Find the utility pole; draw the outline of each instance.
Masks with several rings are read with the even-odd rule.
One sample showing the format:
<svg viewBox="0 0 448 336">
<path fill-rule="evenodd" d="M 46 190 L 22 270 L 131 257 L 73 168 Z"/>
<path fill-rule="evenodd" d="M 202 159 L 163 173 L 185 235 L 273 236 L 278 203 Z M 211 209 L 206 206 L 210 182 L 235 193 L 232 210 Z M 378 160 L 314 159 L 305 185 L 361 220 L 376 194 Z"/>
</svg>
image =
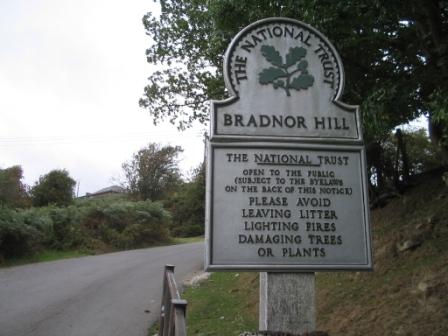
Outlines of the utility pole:
<svg viewBox="0 0 448 336">
<path fill-rule="evenodd" d="M 77 182 L 77 187 L 76 198 L 80 197 L 79 196 L 80 181 L 79 179 Z"/>
</svg>

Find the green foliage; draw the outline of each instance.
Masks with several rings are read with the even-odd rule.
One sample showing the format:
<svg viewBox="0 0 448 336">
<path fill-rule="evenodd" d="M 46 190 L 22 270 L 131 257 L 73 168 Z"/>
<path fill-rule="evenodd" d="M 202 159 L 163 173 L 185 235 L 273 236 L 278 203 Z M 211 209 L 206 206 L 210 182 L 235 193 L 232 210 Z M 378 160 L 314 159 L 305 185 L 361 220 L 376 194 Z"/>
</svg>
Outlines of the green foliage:
<svg viewBox="0 0 448 336">
<path fill-rule="evenodd" d="M 178 165 L 177 156 L 182 152 L 182 148 L 178 146 L 164 146 L 154 143 L 150 143 L 147 147 L 143 148 L 133 155 L 132 160 L 122 165 L 125 175 L 127 186 L 131 193 L 141 199 L 159 200 L 176 189 L 181 180 Z"/>
<path fill-rule="evenodd" d="M 441 162 L 441 155 L 440 151 L 429 139 L 424 129 L 411 130 L 401 131 L 406 154 L 396 152 L 399 146 L 396 133 L 389 133 L 380 144 L 381 151 L 369 156 L 371 159 L 376 156 L 376 160 L 368 163 L 370 168 L 371 178 L 372 185 L 379 191 L 396 188 L 396 182 L 403 182 L 406 178 L 404 175 L 405 157 L 407 158 L 408 178 L 439 167 Z"/>
<path fill-rule="evenodd" d="M 124 200 L 103 199 L 82 202 L 66 207 L 59 207 L 51 206 L 27 209 L 18 211 L 2 207 L 0 209 L 0 258 L 8 259 L 34 253 L 43 250 L 56 250 L 61 251 L 74 250 L 100 252 L 123 249 L 145 247 L 168 241 L 170 237 L 169 226 L 171 218 L 168 212 L 164 210 L 161 204 L 148 201 L 133 202 Z"/>
<path fill-rule="evenodd" d="M 57 208 L 55 207 L 50 209 L 50 215 L 53 225 L 53 238 L 52 247 L 61 250 L 71 249 L 81 247 L 85 239 L 79 223 L 82 217 L 82 210 L 73 206 L 63 208 Z"/>
<path fill-rule="evenodd" d="M 75 180 L 69 176 L 69 173 L 65 170 L 54 170 L 40 177 L 31 190 L 32 201 L 34 206 L 45 206 L 51 204 L 62 206 L 66 206 L 72 203 L 73 199 L 74 188 L 76 184 Z"/>
<path fill-rule="evenodd" d="M 32 253 L 36 248 L 41 238 L 41 233 L 30 225 L 26 225 L 23 221 L 21 214 L 14 210 L 3 207 L 0 207 L 0 258 L 10 258 L 23 256 Z"/>
<path fill-rule="evenodd" d="M 21 211 L 21 216 L 24 224 L 34 228 L 41 233 L 42 239 L 40 243 L 44 246 L 48 247 L 52 247 L 56 240 L 54 232 L 53 221 L 51 214 L 51 212 L 54 207 L 52 205 L 51 207 L 47 207 L 31 208 Z"/>
<path fill-rule="evenodd" d="M 300 1 L 218 0 L 199 0 L 193 1 L 171 0 L 160 0 L 162 11 L 160 18 L 155 18 L 148 14 L 143 19 L 146 31 L 155 43 L 146 51 L 148 62 L 163 69 L 151 75 L 140 104 L 149 110 L 156 121 L 166 118 L 181 127 L 188 126 L 192 120 L 206 121 L 208 117 L 208 100 L 225 98 L 222 70 L 223 55 L 231 39 L 244 27 L 250 23 L 266 17 L 286 17 L 301 20 L 317 28 L 334 43 L 343 61 L 346 74 L 344 102 L 362 105 L 364 129 L 367 141 L 381 141 L 396 126 L 409 121 L 423 114 L 433 115 L 439 139 L 448 133 L 446 126 L 446 81 L 448 77 L 447 63 L 448 41 L 445 37 L 448 33 L 448 5 L 446 0 L 424 1 L 415 0 L 405 1 L 364 0 L 355 2 L 349 0 L 333 1 L 309 0 Z M 287 87 L 286 80 L 280 79 L 280 71 L 270 70 L 264 75 L 275 81 L 277 89 Z M 279 53 L 270 50 L 267 55 L 272 65 L 279 67 L 281 62 Z M 310 83 L 309 79 L 294 82 L 294 87 L 302 88 Z M 288 58 L 288 64 L 296 57 L 294 50 Z"/>
<path fill-rule="evenodd" d="M 154 43 L 146 50 L 147 62 L 157 65 L 157 70 L 148 78 L 149 82 L 145 88 L 143 96 L 138 103 L 142 106 L 149 109 L 154 118 L 154 122 L 167 118 L 181 128 L 188 127 L 195 119 L 204 122 L 208 120 L 208 111 L 205 107 L 210 97 L 219 98 L 224 97 L 224 82 L 215 80 L 217 76 L 222 78 L 222 52 L 226 47 L 228 39 L 219 32 L 213 32 L 214 23 L 210 18 L 205 0 L 193 1 L 174 0 L 174 1 L 160 1 L 162 12 L 158 19 L 148 12 L 143 18 L 143 23 L 149 35 Z"/>
<path fill-rule="evenodd" d="M 440 89 L 433 92 L 431 96 L 431 101 L 430 105 L 433 112 L 432 117 L 435 122 L 444 123 L 448 123 L 448 89 L 444 90 Z"/>
<path fill-rule="evenodd" d="M 194 175 L 191 181 L 183 185 L 175 195 L 166 201 L 166 205 L 172 214 L 172 218 L 171 231 L 174 236 L 187 237 L 192 237 L 202 235 L 204 234 L 205 210 L 205 167 L 203 164 L 195 170 Z"/>
<path fill-rule="evenodd" d="M 26 192 L 26 186 L 22 183 L 23 175 L 23 169 L 19 166 L 15 166 L 4 169 L 0 169 L 0 206 L 19 207 L 23 207 L 28 206 L 29 202 L 28 196 Z"/>
<path fill-rule="evenodd" d="M 436 168 L 440 166 L 440 153 L 434 145 L 429 140 L 424 129 L 419 129 L 415 130 L 402 131 L 405 148 L 409 162 L 408 161 L 410 175 L 416 175 Z M 393 162 L 396 167 L 395 168 L 402 172 L 403 164 L 403 157 L 401 156 L 397 158 L 396 152 L 397 146 L 397 139 L 394 134 L 390 134 L 383 144 L 385 160 Z"/>
<path fill-rule="evenodd" d="M 429 127 L 433 141 L 439 145 L 443 148 L 448 148 L 448 89 L 439 89 L 433 92 L 431 96 L 430 108 L 432 112 L 430 120 L 431 122 Z M 443 159 L 445 164 L 448 164 L 448 153 L 444 152 L 445 157 Z"/>
<path fill-rule="evenodd" d="M 85 216 L 82 220 L 82 226 L 86 229 L 88 236 L 105 244 L 117 249 L 144 247 L 160 242 L 169 240 L 169 225 L 170 217 L 167 211 L 164 210 L 160 203 L 154 203 L 149 201 L 132 202 L 128 201 L 98 204 L 94 205 L 88 209 Z"/>
</svg>

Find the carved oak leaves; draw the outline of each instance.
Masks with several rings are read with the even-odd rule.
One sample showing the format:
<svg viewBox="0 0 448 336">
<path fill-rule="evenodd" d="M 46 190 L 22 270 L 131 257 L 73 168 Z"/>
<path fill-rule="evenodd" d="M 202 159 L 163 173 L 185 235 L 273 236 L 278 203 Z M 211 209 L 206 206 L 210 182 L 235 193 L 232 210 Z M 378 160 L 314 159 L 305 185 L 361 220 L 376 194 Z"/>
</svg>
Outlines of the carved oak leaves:
<svg viewBox="0 0 448 336">
<path fill-rule="evenodd" d="M 283 58 L 277 50 L 273 46 L 263 45 L 261 48 L 261 52 L 267 61 L 274 66 L 262 70 L 259 74 L 259 83 L 263 85 L 272 84 L 274 89 L 281 88 L 285 90 L 287 96 L 290 96 L 290 89 L 294 89 L 298 91 L 307 89 L 313 85 L 314 81 L 314 77 L 308 73 L 308 62 L 302 58 L 306 57 L 307 50 L 301 47 L 291 47 L 288 52 L 285 58 L 285 62 L 283 62 Z"/>
</svg>

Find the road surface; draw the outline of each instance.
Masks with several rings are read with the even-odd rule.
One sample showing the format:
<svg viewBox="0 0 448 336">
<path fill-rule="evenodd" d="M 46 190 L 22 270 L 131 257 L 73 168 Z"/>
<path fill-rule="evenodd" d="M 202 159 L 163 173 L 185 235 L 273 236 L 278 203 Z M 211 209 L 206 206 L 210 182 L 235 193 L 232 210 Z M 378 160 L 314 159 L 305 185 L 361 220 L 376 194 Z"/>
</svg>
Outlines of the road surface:
<svg viewBox="0 0 448 336">
<path fill-rule="evenodd" d="M 175 264 L 175 275 L 178 283 L 188 275 L 203 268 L 203 243 L 196 243 L 136 250 L 21 266 L 0 270 L 0 336 L 145 336 L 149 327 L 158 317 L 160 305 L 164 264 Z"/>
</svg>

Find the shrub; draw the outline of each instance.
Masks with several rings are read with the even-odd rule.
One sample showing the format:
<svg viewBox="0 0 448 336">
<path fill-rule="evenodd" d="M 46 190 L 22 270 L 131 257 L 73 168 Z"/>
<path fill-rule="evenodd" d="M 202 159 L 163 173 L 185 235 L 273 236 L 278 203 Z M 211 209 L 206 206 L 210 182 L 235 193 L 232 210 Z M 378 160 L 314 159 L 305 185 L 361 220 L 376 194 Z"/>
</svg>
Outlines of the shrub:
<svg viewBox="0 0 448 336">
<path fill-rule="evenodd" d="M 171 225 L 172 233 L 176 236 L 184 237 L 204 235 L 205 207 L 205 168 L 203 164 L 194 171 L 194 175 L 191 181 L 184 184 L 176 194 L 166 201 L 166 206 L 172 211 L 172 221 Z"/>
<path fill-rule="evenodd" d="M 168 213 L 162 208 L 161 204 L 148 201 L 133 202 L 127 201 L 121 201 L 112 203 L 102 202 L 93 203 L 92 207 L 89 208 L 82 222 L 82 225 L 90 237 L 98 239 L 111 246 L 118 249 L 127 248 L 132 248 L 148 246 L 160 241 L 167 241 L 169 238 L 169 232 L 168 227 L 170 218 Z"/>
<path fill-rule="evenodd" d="M 44 207 L 40 208 L 32 208 L 21 211 L 22 218 L 25 224 L 35 229 L 41 233 L 42 237 L 41 243 L 46 247 L 50 247 L 55 240 L 53 225 L 53 221 L 50 214 L 52 207 Z"/>
<path fill-rule="evenodd" d="M 53 232 L 54 234 L 53 247 L 61 250 L 82 247 L 84 241 L 86 237 L 80 226 L 80 222 L 83 216 L 82 210 L 74 206 L 70 206 L 66 208 L 51 208 L 50 214 L 53 224 Z"/>
<path fill-rule="evenodd" d="M 4 258 L 19 257 L 43 248 L 66 250 L 71 249 L 90 251 L 107 251 L 120 249 L 145 247 L 169 240 L 169 230 L 170 216 L 160 203 L 154 203 L 150 201 L 133 202 L 116 199 L 112 200 L 94 200 L 90 202 L 82 202 L 63 208 L 51 206 L 16 211 L 8 208 L 0 207 L 0 259 Z"/>
<path fill-rule="evenodd" d="M 24 223 L 23 218 L 19 213 L 14 210 L 2 207 L 0 209 L 0 255 L 6 258 L 20 257 L 34 252 L 39 246 L 42 235 L 33 227 Z"/>
</svg>

